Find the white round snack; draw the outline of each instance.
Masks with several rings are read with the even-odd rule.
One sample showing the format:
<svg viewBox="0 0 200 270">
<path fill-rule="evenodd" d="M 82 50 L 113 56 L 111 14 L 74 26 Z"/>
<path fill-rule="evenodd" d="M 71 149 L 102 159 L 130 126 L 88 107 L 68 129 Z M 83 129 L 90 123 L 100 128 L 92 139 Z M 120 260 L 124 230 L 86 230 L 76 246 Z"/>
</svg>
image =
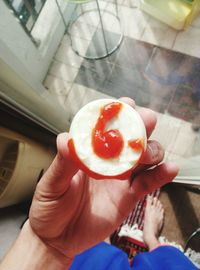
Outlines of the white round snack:
<svg viewBox="0 0 200 270">
<path fill-rule="evenodd" d="M 99 175 L 106 176 L 116 176 L 121 175 L 135 167 L 140 159 L 142 154 L 146 148 L 146 132 L 143 121 L 137 111 L 127 104 L 119 100 L 111 99 L 100 99 L 89 103 L 79 110 L 72 122 L 69 133 L 73 141 L 76 154 L 79 160 L 91 171 Z M 106 127 L 106 131 L 111 130 L 118 130 L 123 138 L 123 147 L 118 157 L 113 158 L 102 158 L 95 153 L 92 141 L 92 135 L 97 122 L 100 116 L 102 109 L 105 106 L 112 103 L 118 103 L 122 104 L 119 113 L 112 120 L 107 122 Z M 128 142 L 139 140 L 142 142 L 142 147 L 138 149 L 131 148 Z"/>
</svg>

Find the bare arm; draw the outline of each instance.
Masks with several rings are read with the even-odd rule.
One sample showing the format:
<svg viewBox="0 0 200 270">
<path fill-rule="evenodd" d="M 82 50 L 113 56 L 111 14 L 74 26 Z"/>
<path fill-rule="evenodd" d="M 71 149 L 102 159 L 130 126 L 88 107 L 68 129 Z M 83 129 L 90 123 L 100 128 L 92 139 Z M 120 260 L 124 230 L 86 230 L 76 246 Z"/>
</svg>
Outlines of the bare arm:
<svg viewBox="0 0 200 270">
<path fill-rule="evenodd" d="M 42 269 L 51 270 L 68 270 L 70 266 L 73 259 L 69 259 L 54 248 L 48 245 L 41 240 L 33 231 L 28 220 L 23 227 L 17 239 L 3 260 L 0 266 L 0 270 L 38 270 Z"/>
</svg>

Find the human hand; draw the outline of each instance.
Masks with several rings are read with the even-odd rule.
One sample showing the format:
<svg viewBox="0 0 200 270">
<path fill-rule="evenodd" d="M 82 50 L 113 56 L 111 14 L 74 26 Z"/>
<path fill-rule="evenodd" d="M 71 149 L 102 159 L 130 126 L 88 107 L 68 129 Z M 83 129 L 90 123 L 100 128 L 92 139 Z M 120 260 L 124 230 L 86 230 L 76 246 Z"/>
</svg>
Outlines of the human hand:
<svg viewBox="0 0 200 270">
<path fill-rule="evenodd" d="M 164 156 L 164 151 L 159 143 L 154 141 L 148 141 L 148 145 L 142 162 L 134 172 L 132 178 L 123 181 L 117 180 L 96 180 L 88 177 L 84 172 L 79 170 L 77 166 L 71 159 L 69 155 L 67 144 L 69 136 L 66 132 L 58 136 L 57 141 L 57 146 L 58 152 L 52 164 L 48 170 L 43 176 L 37 186 L 30 211 L 29 220 L 30 225 L 36 235 L 40 237 L 44 243 L 54 248 L 62 254 L 70 258 L 108 237 L 124 220 L 140 198 L 170 181 L 176 176 L 178 169 L 174 164 L 169 163 L 165 163 L 158 165 L 162 160 Z M 156 115 L 150 110 L 142 108 L 138 110 L 144 122 L 146 128 L 148 139 L 151 134 L 156 124 Z M 123 101 L 134 107 L 134 102 L 127 98 L 123 98 Z M 153 165 L 154 169 L 148 169 Z"/>
</svg>

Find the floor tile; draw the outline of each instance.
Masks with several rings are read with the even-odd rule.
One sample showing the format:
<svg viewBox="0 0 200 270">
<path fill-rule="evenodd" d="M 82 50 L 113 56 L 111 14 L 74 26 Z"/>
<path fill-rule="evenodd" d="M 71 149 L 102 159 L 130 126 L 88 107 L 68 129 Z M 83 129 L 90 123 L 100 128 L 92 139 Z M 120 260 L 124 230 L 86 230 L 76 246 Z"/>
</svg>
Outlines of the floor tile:
<svg viewBox="0 0 200 270">
<path fill-rule="evenodd" d="M 171 102 L 168 106 L 167 111 L 172 115 L 179 118 L 184 119 L 187 121 L 192 121 L 193 123 L 193 120 L 197 114 L 199 112 L 195 109 L 193 109 L 193 105 L 192 102 L 191 97 L 187 96 L 182 96 L 182 94 L 180 95 L 175 95 Z"/>
<path fill-rule="evenodd" d="M 138 9 L 136 8 L 129 8 L 125 6 L 119 6 L 119 16 L 121 21 L 121 25 L 123 30 L 124 35 L 130 37 L 138 39 L 140 39 L 148 22 L 149 16 Z M 106 8 L 106 10 L 111 11 L 115 10 L 115 6 L 112 4 L 110 2 Z"/>
<path fill-rule="evenodd" d="M 103 27 L 104 29 L 113 33 L 119 34 L 121 38 L 122 37 L 124 36 L 124 33 L 122 25 L 117 17 L 116 17 L 112 14 L 108 12 L 104 12 L 103 18 L 102 19 Z M 98 26 L 99 29 L 102 29 L 102 25 L 100 23 Z"/>
<path fill-rule="evenodd" d="M 73 82 L 78 72 L 78 68 L 76 68 L 72 66 L 67 65 L 61 62 L 54 60 L 48 73 L 50 74 L 48 75 L 52 75 L 65 81 L 69 82 Z"/>
<path fill-rule="evenodd" d="M 75 66 L 73 67 L 79 68 L 83 60 L 83 58 L 76 54 L 74 51 L 75 50 L 78 50 L 80 54 L 84 55 L 88 48 L 90 42 L 89 40 L 81 39 L 73 37 L 73 45 L 74 50 L 73 50 L 71 44 L 69 36 L 66 35 L 63 40 L 54 57 L 56 60 L 68 65 Z"/>
<path fill-rule="evenodd" d="M 120 16 L 120 9 L 121 11 L 122 6 L 110 3 L 109 3 L 104 12 L 102 17 L 102 21 L 104 29 L 113 33 L 116 33 L 122 35 L 124 34 L 122 24 L 119 18 Z M 97 26 L 100 28 L 103 26 L 100 24 Z"/>
<path fill-rule="evenodd" d="M 85 59 L 82 63 L 77 76 L 75 80 L 77 84 L 81 84 L 87 87 L 92 88 L 97 90 L 103 86 L 105 80 L 109 77 L 111 73 L 113 68 L 113 64 L 116 58 L 118 51 L 117 51 L 110 56 L 103 59 L 95 60 L 87 60 Z M 100 40 L 99 31 L 98 29 L 93 38 L 94 39 L 96 44 L 97 44 L 96 49 L 96 51 L 94 51 L 94 46 L 93 41 L 91 42 L 87 52 L 86 55 L 91 55 L 95 56 L 105 53 L 105 47 L 104 49 L 103 47 L 104 51 L 102 51 L 102 47 L 104 43 L 102 36 Z M 110 38 L 106 40 L 110 42 L 110 47 L 113 41 L 114 43 L 116 36 L 116 34 L 110 33 L 113 35 L 109 36 L 107 35 L 105 36 Z"/>
<path fill-rule="evenodd" d="M 79 72 L 75 80 L 76 83 L 81 84 L 89 88 L 92 88 L 97 90 L 101 88 L 102 88 L 104 81 L 105 80 L 100 77 L 99 77 L 98 73 L 90 69 L 86 68 L 83 66 L 80 67 Z"/>
<path fill-rule="evenodd" d="M 101 89 L 100 87 L 101 92 L 102 92 L 105 94 L 114 96 L 115 98 L 119 98 L 123 96 L 126 96 L 131 98 L 136 99 L 137 93 L 132 86 L 133 85 L 128 84 L 124 81 L 119 79 L 119 80 L 115 82 L 116 81 L 110 81 L 106 80 L 103 85 Z"/>
<path fill-rule="evenodd" d="M 108 31 L 103 31 L 100 29 L 96 29 L 98 30 L 94 33 L 93 38 L 89 46 L 85 55 L 92 58 L 96 58 L 105 56 L 111 52 L 119 43 L 120 37 L 119 35 Z"/>
<path fill-rule="evenodd" d="M 138 8 L 140 5 L 140 0 L 124 0 L 122 3 L 122 5 L 124 5 L 130 8 Z"/>
<path fill-rule="evenodd" d="M 92 71 L 96 74 L 97 78 L 103 80 L 107 79 L 110 75 L 114 66 L 113 64 L 107 61 L 107 59 L 103 58 L 105 59 L 97 60 L 87 60 L 85 59 L 82 64 L 82 68 L 83 67 Z"/>
<path fill-rule="evenodd" d="M 115 64 L 123 67 L 131 69 L 137 67 L 141 70 L 145 68 L 152 54 L 152 53 L 154 46 L 151 45 L 145 42 L 138 42 L 137 40 L 130 38 L 126 37 L 125 36 L 121 46 L 115 62 Z"/>
<path fill-rule="evenodd" d="M 58 77 L 52 75 L 48 75 L 45 80 L 44 82 L 44 86 L 52 93 L 56 95 L 66 95 L 68 94 L 72 84 L 72 82 L 68 82 Z"/>
<path fill-rule="evenodd" d="M 110 77 L 109 76 L 108 80 L 116 85 L 118 84 L 123 86 L 122 90 L 123 92 L 123 88 L 132 89 L 136 91 L 138 90 L 136 89 L 143 89 L 143 91 L 147 91 L 147 84 L 143 76 L 143 74 L 137 67 L 135 68 L 130 69 L 119 66 L 115 66 Z"/>
<path fill-rule="evenodd" d="M 124 35 L 130 37 L 141 40 L 142 35 L 147 24 L 148 24 L 149 16 L 138 9 L 132 9 L 124 7 L 123 6 L 120 10 L 120 16 L 122 24 L 122 26 L 124 30 Z"/>
<path fill-rule="evenodd" d="M 193 56 L 200 57 L 200 45 L 199 47 L 200 41 L 200 28 L 190 27 L 189 28 L 182 32 L 179 32 L 176 38 L 173 48 L 173 50 L 185 53 L 186 54 Z"/>
<path fill-rule="evenodd" d="M 65 106 L 70 115 L 70 119 L 74 118 L 73 117 L 79 109 L 91 101 L 102 98 L 110 98 L 110 96 L 104 94 L 89 88 L 78 84 L 74 83 L 67 98 L 65 102 Z"/>
<path fill-rule="evenodd" d="M 91 40 L 95 31 L 96 31 L 96 27 L 93 27 L 95 26 L 83 22 L 78 20 L 72 25 L 71 26 L 68 31 L 69 32 L 71 36 L 82 39 Z"/>
<path fill-rule="evenodd" d="M 162 100 L 169 103 L 168 112 L 173 115 L 182 119 L 190 121 L 194 118 L 193 112 L 197 109 L 197 101 L 199 89 L 199 77 L 200 59 L 178 53 L 172 51 L 159 48 L 155 48 L 150 60 L 145 70 L 145 76 L 149 81 L 149 88 L 153 96 L 163 96 L 164 100 Z M 159 92 L 159 88 L 161 89 Z"/>
<path fill-rule="evenodd" d="M 168 112 L 173 115 L 179 118 L 183 119 L 187 121 L 193 122 L 193 120 L 199 111 L 198 104 L 198 93 L 196 92 L 200 89 L 197 89 L 193 84 L 195 81 L 195 77 L 191 84 L 181 84 L 177 86 L 176 90 L 172 99 L 168 107 Z M 198 76 L 196 80 L 199 80 Z"/>
<path fill-rule="evenodd" d="M 95 27 L 97 27 L 100 21 L 99 12 L 98 7 L 96 1 L 91 1 L 89 2 L 84 4 L 80 4 L 77 12 L 79 16 L 78 21 L 82 23 L 91 25 Z M 98 1 L 100 10 L 101 17 L 102 16 L 107 5 L 107 2 L 105 1 Z"/>
<path fill-rule="evenodd" d="M 166 98 L 170 98 L 170 96 L 163 96 L 165 97 L 160 96 L 152 95 L 152 92 L 150 95 L 149 93 L 150 99 L 147 104 L 142 104 L 140 105 L 145 106 L 157 112 L 164 113 L 167 111 L 168 107 L 168 101 L 166 101 Z"/>
<path fill-rule="evenodd" d="M 152 44 L 157 45 L 162 47 L 171 49 L 172 48 L 176 38 L 178 32 L 165 24 L 157 20 L 152 17 L 150 17 L 143 33 L 141 37 L 141 40 L 145 41 Z"/>
</svg>

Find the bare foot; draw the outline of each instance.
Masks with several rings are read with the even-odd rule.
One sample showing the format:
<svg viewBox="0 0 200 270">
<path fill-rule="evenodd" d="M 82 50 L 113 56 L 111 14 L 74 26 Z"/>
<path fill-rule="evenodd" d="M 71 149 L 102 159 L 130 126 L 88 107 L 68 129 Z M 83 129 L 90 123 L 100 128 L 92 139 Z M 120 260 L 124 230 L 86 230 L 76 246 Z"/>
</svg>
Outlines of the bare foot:
<svg viewBox="0 0 200 270">
<path fill-rule="evenodd" d="M 144 224 L 143 235 L 144 241 L 150 250 L 154 249 L 155 247 L 159 245 L 158 237 L 163 224 L 164 215 L 164 211 L 163 207 L 161 203 L 157 198 L 153 198 L 150 196 L 148 196 L 147 199 L 147 203 L 145 211 Z"/>
</svg>

